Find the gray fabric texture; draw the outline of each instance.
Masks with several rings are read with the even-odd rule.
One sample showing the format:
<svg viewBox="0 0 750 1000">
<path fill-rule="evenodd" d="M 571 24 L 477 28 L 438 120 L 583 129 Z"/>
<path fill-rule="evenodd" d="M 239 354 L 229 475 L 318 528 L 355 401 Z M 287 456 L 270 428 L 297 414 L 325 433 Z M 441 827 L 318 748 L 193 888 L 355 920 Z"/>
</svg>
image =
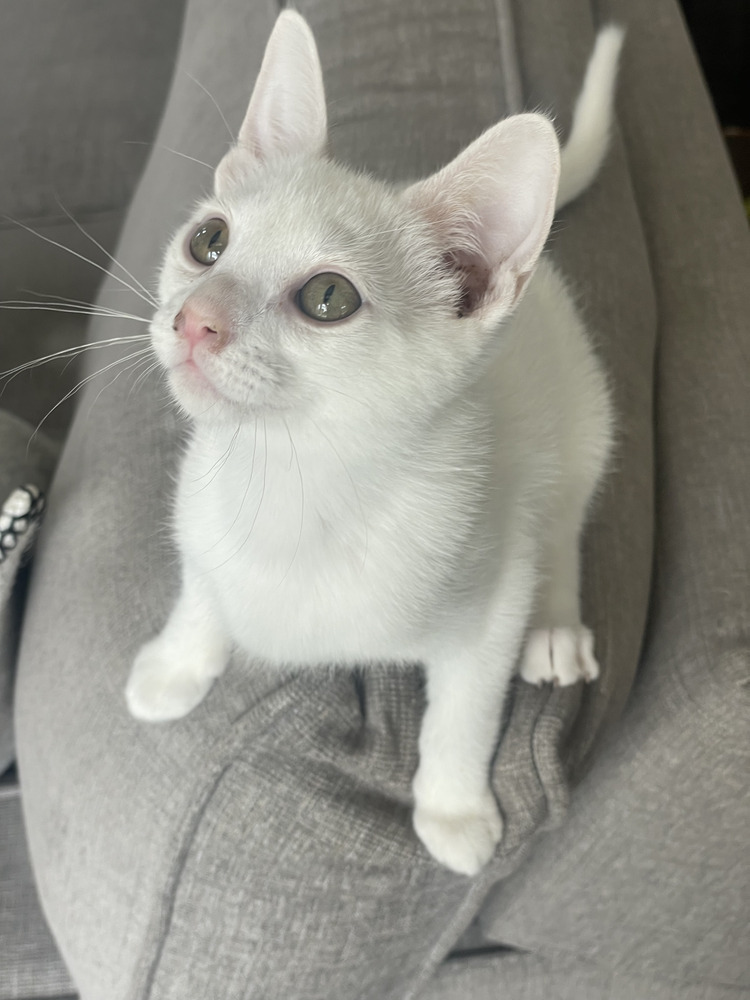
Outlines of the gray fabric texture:
<svg viewBox="0 0 750 1000">
<path fill-rule="evenodd" d="M 86 4 L 80 0 L 4 0 L 0 12 L 0 43 L 3 54 L 4 84 L 0 91 L 0 120 L 3 126 L 3 141 L 0 149 L 3 183 L 0 187 L 0 214 L 24 220 L 62 216 L 58 200 L 74 214 L 98 212 L 126 204 L 132 193 L 133 182 L 143 166 L 153 134 L 154 121 L 171 76 L 183 4 L 175 0 L 152 4 L 137 0 L 121 3 Z M 36 66 L 39 72 L 29 73 L 29 66 Z"/>
<path fill-rule="evenodd" d="M 12 699 L 20 614 L 20 597 L 16 580 L 28 545 L 34 540 L 30 538 L 0 565 L 0 776 L 14 760 L 13 715 Z M 57 454 L 56 449 L 44 435 L 33 435 L 34 429 L 24 421 L 0 409 L 0 508 L 17 487 L 30 483 L 44 491 L 48 488 Z"/>
<path fill-rule="evenodd" d="M 713 982 L 686 982 L 681 979 L 662 979 L 646 972 L 624 972 L 610 964 L 604 966 L 565 954 L 523 954 L 510 950 L 505 953 L 477 955 L 467 958 L 452 959 L 441 966 L 420 997 L 424 1000 L 548 1000 L 736 1000 L 749 994 L 735 987 Z"/>
<path fill-rule="evenodd" d="M 49 1000 L 74 993 L 74 987 L 60 959 L 52 937 L 43 919 L 28 858 L 22 820 L 19 788 L 0 779 L 0 916 L 0 1000 Z"/>
<path fill-rule="evenodd" d="M 88 260 L 105 269 L 110 264 L 105 255 L 64 216 L 28 220 L 32 233 L 0 217 L 0 302 L 13 304 L 0 309 L 0 402 L 3 408 L 21 417 L 58 442 L 64 440 L 74 409 L 74 397 L 71 393 L 81 377 L 78 357 L 70 353 L 20 371 L 21 366 L 56 353 L 85 345 L 89 313 L 83 308 L 62 306 L 62 313 L 54 303 L 55 299 L 74 298 L 86 303 L 93 302 L 103 273 Z M 105 246 L 113 247 L 124 217 L 122 208 L 95 214 L 80 213 L 76 215 L 90 236 Z M 114 359 L 106 349 L 97 353 L 97 359 L 102 366 Z M 124 305 L 123 294 L 110 300 L 109 305 L 119 309 Z M 64 252 L 63 245 L 83 257 Z M 3 377 L 5 372 L 15 372 L 12 376 Z"/>
<path fill-rule="evenodd" d="M 92 303 L 102 272 L 45 240 L 52 240 L 107 267 L 110 262 L 65 214 L 70 213 L 94 239 L 111 250 L 124 217 L 124 211 L 146 159 L 172 71 L 184 0 L 133 0 L 92 4 L 82 0 L 5 0 L 0 6 L 0 55 L 4 72 L 0 93 L 0 301 L 21 300 L 43 304 L 44 298 L 65 296 Z M 61 349 L 85 343 L 85 322 L 79 315 L 47 311 L 0 309 L 0 372 Z M 63 437 L 73 412 L 70 403 L 52 409 L 77 382 L 77 365 L 68 358 L 5 383 L 0 379 L 1 405 L 36 425 L 44 417 L 44 431 L 59 440 Z M 126 299 L 117 293 L 107 304 L 122 308 Z M 31 227 L 39 237 L 20 228 Z"/>
<path fill-rule="evenodd" d="M 94 383 L 78 413 L 58 473 L 27 610 L 17 704 L 20 761 L 30 845 L 45 911 L 84 1000 L 275 997 L 386 1000 L 415 996 L 624 997 L 637 976 L 608 967 L 602 928 L 621 920 L 612 872 L 636 886 L 649 876 L 621 846 L 618 858 L 581 881 L 577 946 L 558 937 L 549 951 L 529 927 L 545 912 L 549 881 L 565 881 L 574 897 L 584 867 L 559 859 L 544 881 L 524 881 L 534 831 L 560 823 L 567 806 L 569 782 L 586 771 L 584 809 L 600 802 L 607 836 L 619 817 L 628 846 L 639 831 L 624 813 L 605 809 L 593 779 L 603 733 L 611 775 L 614 745 L 639 756 L 641 743 L 654 766 L 684 748 L 669 741 L 684 719 L 685 701 L 671 701 L 674 725 L 663 730 L 641 706 L 624 730 L 615 728 L 634 676 L 650 587 L 652 516 L 651 395 L 654 341 L 662 307 L 653 292 L 666 286 L 671 236 L 656 256 L 661 217 L 638 210 L 654 131 L 619 134 L 599 182 L 557 223 L 550 250 L 578 290 L 612 381 L 622 422 L 616 463 L 598 502 L 585 545 L 584 608 L 596 633 L 604 677 L 592 690 L 538 691 L 519 684 L 493 776 L 508 828 L 493 869 L 471 882 L 435 866 L 410 832 L 409 793 L 422 703 L 419 673 L 279 677 L 237 660 L 197 711 L 181 723 L 150 728 L 128 718 L 121 693 L 132 655 L 143 639 L 160 628 L 174 595 L 177 573 L 164 528 L 181 427 L 155 377 L 133 392 L 124 378 L 105 389 L 92 419 L 89 404 L 106 382 Z M 300 4 L 320 40 L 333 120 L 333 151 L 348 162 L 394 178 L 423 174 L 447 160 L 514 105 L 554 107 L 564 130 L 594 36 L 591 8 L 581 0 L 499 3 L 353 2 L 345 7 L 320 1 Z M 224 0 L 211 6 L 190 3 L 180 62 L 210 90 L 236 129 L 278 5 Z M 130 213 L 118 255 L 140 280 L 150 284 L 164 237 L 211 178 L 199 165 L 156 149 Z M 213 102 L 180 71 L 176 77 L 158 143 L 215 163 L 229 139 Z M 495 880 L 504 880 L 484 923 L 489 934 L 512 945 L 530 941 L 540 956 L 501 955 L 440 965 Z M 626 58 L 619 108 L 631 125 L 660 83 Z M 680 439 L 682 382 L 676 375 L 658 412 L 665 468 L 671 469 L 666 437 Z M 654 24 L 674 32 L 671 0 L 660 0 L 637 15 L 644 32 Z M 680 38 L 668 56 L 677 88 L 696 74 Z M 648 678 L 675 661 L 669 638 L 648 648 Z M 698 164 L 725 189 L 724 165 L 716 166 L 711 127 Z M 693 613 L 684 593 L 666 614 L 678 634 Z M 662 172 L 681 170 L 683 154 L 665 142 L 658 148 Z M 738 391 L 732 364 L 722 368 L 725 406 Z M 122 322 L 95 323 L 94 337 L 130 332 Z M 515 49 L 497 27 L 512 24 L 521 66 L 509 65 Z M 558 922 L 569 932 L 562 891 L 553 893 Z M 681 306 L 692 320 L 703 308 L 695 293 Z M 542 860 L 561 832 L 533 843 Z M 685 967 L 660 979 L 665 999 Z M 726 687 L 717 677 L 713 708 L 718 718 Z M 698 126 L 707 128 L 702 95 L 697 92 Z M 727 332 L 737 314 L 712 317 Z M 724 217 L 731 214 L 721 194 L 713 208 Z M 694 231 L 701 234 L 709 218 L 693 216 Z M 696 985 L 689 997 L 720 997 Z M 587 951 L 580 945 L 590 933 L 599 945 Z M 658 929 L 667 937 L 671 913 Z M 519 921 L 502 918 L 514 906 Z M 116 295 L 109 281 L 103 302 Z"/>
</svg>

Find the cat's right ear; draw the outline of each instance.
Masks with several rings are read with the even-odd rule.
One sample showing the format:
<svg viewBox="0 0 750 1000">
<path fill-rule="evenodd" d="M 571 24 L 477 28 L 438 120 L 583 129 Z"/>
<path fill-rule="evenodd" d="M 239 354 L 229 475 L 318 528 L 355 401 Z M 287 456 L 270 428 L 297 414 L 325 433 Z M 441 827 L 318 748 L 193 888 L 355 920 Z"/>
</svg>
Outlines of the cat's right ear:
<svg viewBox="0 0 750 1000">
<path fill-rule="evenodd" d="M 327 139 L 327 118 L 322 73 L 315 40 L 305 19 L 294 10 L 284 10 L 277 19 L 267 45 L 261 67 L 245 117 L 234 145 L 218 165 L 215 176 L 215 187 L 217 196 L 240 179 L 249 166 L 281 156 L 302 154 L 321 155 L 325 150 Z"/>
</svg>

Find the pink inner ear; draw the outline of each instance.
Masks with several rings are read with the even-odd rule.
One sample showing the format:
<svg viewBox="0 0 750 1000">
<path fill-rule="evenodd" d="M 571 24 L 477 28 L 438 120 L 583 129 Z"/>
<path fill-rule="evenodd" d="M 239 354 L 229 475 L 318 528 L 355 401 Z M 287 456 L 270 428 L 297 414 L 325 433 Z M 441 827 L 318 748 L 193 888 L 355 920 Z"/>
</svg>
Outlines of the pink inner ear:
<svg viewBox="0 0 750 1000">
<path fill-rule="evenodd" d="M 300 14 L 288 9 L 279 15 L 267 45 L 260 71 L 236 143 L 219 164 L 215 177 L 216 194 L 239 181 L 256 164 L 280 156 L 303 155 L 320 155 L 324 153 L 327 139 L 327 119 L 322 74 L 314 39 L 309 27 Z"/>
<path fill-rule="evenodd" d="M 280 14 L 268 43 L 261 68 L 237 142 L 259 159 L 267 159 L 277 154 L 321 153 L 326 143 L 327 122 L 322 72 L 313 35 L 303 17 L 289 8 Z"/>
<path fill-rule="evenodd" d="M 491 278 L 491 269 L 487 264 L 483 264 L 481 258 L 476 255 L 470 255 L 463 251 L 450 251 L 445 254 L 443 259 L 447 267 L 459 276 L 461 291 L 460 299 L 457 305 L 458 316 L 462 318 L 475 312 L 487 293 Z"/>
<path fill-rule="evenodd" d="M 539 115 L 521 115 L 504 121 L 486 132 L 453 161 L 435 175 L 407 190 L 405 197 L 432 225 L 444 249 L 443 259 L 459 276 L 462 289 L 458 310 L 460 315 L 479 315 L 489 320 L 496 319 L 516 303 L 535 265 L 548 233 L 552 218 L 559 171 L 559 146 L 551 122 Z"/>
</svg>

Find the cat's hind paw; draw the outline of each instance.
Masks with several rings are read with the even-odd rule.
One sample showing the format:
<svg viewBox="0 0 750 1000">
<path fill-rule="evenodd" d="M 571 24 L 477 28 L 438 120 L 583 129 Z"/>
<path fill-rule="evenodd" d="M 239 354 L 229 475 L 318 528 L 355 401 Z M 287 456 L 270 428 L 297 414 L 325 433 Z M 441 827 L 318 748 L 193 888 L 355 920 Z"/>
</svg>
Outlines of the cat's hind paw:
<svg viewBox="0 0 750 1000">
<path fill-rule="evenodd" d="M 125 697 L 130 714 L 141 721 L 156 722 L 175 720 L 186 716 L 205 698 L 218 672 L 207 669 L 205 663 L 191 662 L 189 658 L 165 654 L 161 642 L 157 639 L 143 646 L 136 657 L 125 688 Z"/>
<path fill-rule="evenodd" d="M 444 813 L 417 805 L 413 820 L 415 831 L 431 855 L 439 862 L 457 873 L 469 876 L 476 875 L 489 861 L 502 837 L 503 823 L 493 795 L 488 791 L 486 798 L 474 808 L 460 813 Z"/>
<path fill-rule="evenodd" d="M 531 684 L 540 685 L 544 683 L 550 683 L 556 686 L 569 686 L 581 680 L 588 682 L 594 681 L 599 675 L 599 666 L 593 651 L 593 636 L 589 629 L 582 626 L 539 629 L 532 631 L 528 639 L 522 658 L 519 672 L 523 680 Z"/>
</svg>

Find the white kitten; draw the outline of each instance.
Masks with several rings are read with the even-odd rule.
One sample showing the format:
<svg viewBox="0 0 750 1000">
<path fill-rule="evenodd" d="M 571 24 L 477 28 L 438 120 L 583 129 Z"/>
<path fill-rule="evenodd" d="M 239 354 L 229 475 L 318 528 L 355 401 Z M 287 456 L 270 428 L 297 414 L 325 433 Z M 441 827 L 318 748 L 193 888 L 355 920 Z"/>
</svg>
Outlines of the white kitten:
<svg viewBox="0 0 750 1000">
<path fill-rule="evenodd" d="M 200 205 L 166 252 L 151 337 L 176 399 L 195 422 L 175 497 L 175 536 L 182 563 L 182 593 L 162 633 L 140 650 L 127 683 L 127 703 L 134 716 L 151 721 L 181 718 L 198 704 L 224 669 L 233 645 L 252 658 L 286 666 L 424 663 L 428 698 L 414 786 L 416 831 L 434 857 L 457 872 L 474 873 L 489 860 L 503 824 L 488 779 L 506 692 L 529 624 L 533 626 L 520 669 L 526 681 L 568 684 L 598 676 L 590 633 L 579 623 L 577 546 L 585 511 L 609 453 L 611 416 L 606 384 L 565 286 L 549 262 L 537 263 L 552 221 L 558 184 L 559 146 L 552 124 L 540 114 L 518 115 L 493 126 L 438 174 L 399 191 L 326 159 L 326 114 L 320 66 L 312 34 L 300 15 L 286 10 L 277 20 L 237 143 L 215 171 L 215 195 Z M 611 28 L 600 34 L 579 102 L 563 183 L 568 198 L 588 185 L 605 154 L 621 31 Z"/>
</svg>

